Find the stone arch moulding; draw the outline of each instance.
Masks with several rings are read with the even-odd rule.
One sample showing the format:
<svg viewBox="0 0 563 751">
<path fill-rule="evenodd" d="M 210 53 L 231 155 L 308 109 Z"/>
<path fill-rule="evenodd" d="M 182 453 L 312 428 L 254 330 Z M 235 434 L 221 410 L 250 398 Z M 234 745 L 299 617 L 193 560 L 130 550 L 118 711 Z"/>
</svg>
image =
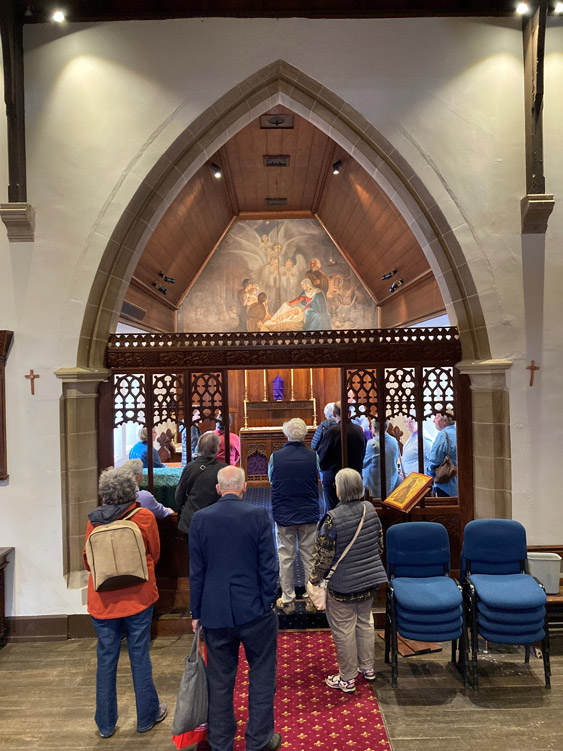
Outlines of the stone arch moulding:
<svg viewBox="0 0 563 751">
<path fill-rule="evenodd" d="M 115 327 L 129 282 L 147 241 L 161 218 L 182 187 L 212 154 L 241 129 L 276 104 L 282 104 L 311 122 L 340 145 L 374 177 L 401 212 L 420 243 L 438 282 L 443 298 L 460 332 L 464 361 L 484 360 L 490 358 L 489 342 L 478 295 L 461 247 L 441 210 L 411 167 L 386 139 L 361 115 L 338 96 L 301 71 L 280 59 L 255 73 L 232 89 L 185 128 L 152 167 L 133 196 L 120 196 L 118 190 L 106 207 L 106 211 L 127 204 L 107 244 L 90 293 L 81 332 L 77 360 L 77 368 L 102 369 L 108 335 Z"/>
</svg>

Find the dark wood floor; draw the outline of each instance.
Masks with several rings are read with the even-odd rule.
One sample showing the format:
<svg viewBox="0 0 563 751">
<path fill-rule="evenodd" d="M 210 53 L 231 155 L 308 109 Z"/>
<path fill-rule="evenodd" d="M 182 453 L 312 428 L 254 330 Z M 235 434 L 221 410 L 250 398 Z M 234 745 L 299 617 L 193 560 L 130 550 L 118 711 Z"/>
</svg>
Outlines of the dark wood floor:
<svg viewBox="0 0 563 751">
<path fill-rule="evenodd" d="M 563 637 L 552 639 L 552 690 L 543 689 L 542 661 L 532 657 L 529 667 L 523 663 L 523 653 L 490 653 L 481 657 L 481 683 L 479 691 L 465 690 L 457 673 L 447 664 L 448 650 L 435 655 L 399 659 L 399 689 L 390 689 L 390 669 L 383 664 L 382 641 L 376 637 L 377 682 L 375 688 L 385 719 L 393 751 L 505 751 L 543 751 L 563 748 Z M 110 741 L 98 738 L 93 720 L 96 656 L 96 640 L 85 639 L 66 642 L 23 644 L 9 644 L 0 651 L 0 750 L 5 751 L 29 751 L 33 749 L 97 749 L 161 751 L 172 748 L 170 717 L 143 736 L 135 732 L 135 706 L 128 660 L 124 651 L 118 670 L 119 730 Z M 185 657 L 191 642 L 191 636 L 155 638 L 151 651 L 156 685 L 162 701 L 166 701 L 172 712 Z"/>
</svg>

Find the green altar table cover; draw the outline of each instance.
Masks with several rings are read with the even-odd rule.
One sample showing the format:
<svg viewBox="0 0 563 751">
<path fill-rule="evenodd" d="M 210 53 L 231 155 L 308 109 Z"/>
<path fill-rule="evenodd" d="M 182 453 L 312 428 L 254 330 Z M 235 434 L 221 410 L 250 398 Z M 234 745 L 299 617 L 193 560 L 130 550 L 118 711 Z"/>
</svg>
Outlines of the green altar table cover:
<svg viewBox="0 0 563 751">
<path fill-rule="evenodd" d="M 176 488 L 179 483 L 183 468 L 179 467 L 175 468 L 164 467 L 166 468 L 155 468 L 153 471 L 154 489 L 153 494 L 156 499 L 165 506 L 172 508 L 177 512 L 177 507 L 175 501 L 175 494 Z M 148 489 L 148 469 L 143 469 L 143 480 L 139 489 Z"/>
</svg>

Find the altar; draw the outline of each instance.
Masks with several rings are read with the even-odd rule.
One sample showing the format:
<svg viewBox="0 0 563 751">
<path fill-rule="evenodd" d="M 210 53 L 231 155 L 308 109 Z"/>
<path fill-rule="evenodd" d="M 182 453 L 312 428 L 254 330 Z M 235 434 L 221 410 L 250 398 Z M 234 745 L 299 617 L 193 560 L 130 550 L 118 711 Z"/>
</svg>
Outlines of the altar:
<svg viewBox="0 0 563 751">
<path fill-rule="evenodd" d="M 248 485 L 252 487 L 265 486 L 269 485 L 268 476 L 268 463 L 272 452 L 281 449 L 288 440 L 282 430 L 281 426 L 271 426 L 269 427 L 249 427 L 240 429 L 241 457 L 241 467 L 245 472 Z M 305 442 L 309 448 L 316 429 L 314 426 L 308 426 L 308 431 Z M 298 415 L 292 414 L 285 419 L 289 419 Z"/>
</svg>

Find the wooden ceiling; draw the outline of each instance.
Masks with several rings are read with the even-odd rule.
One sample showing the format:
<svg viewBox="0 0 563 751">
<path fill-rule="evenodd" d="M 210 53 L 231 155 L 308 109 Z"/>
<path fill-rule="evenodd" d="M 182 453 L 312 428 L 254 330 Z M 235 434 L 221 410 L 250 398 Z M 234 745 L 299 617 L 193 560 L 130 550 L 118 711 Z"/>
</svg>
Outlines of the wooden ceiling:
<svg viewBox="0 0 563 751">
<path fill-rule="evenodd" d="M 126 300 L 147 311 L 143 324 L 158 330 L 175 330 L 175 312 L 226 231 L 235 219 L 266 218 L 316 217 L 355 270 L 380 308 L 380 327 L 403 325 L 444 312 L 444 305 L 426 259 L 416 239 L 398 210 L 369 174 L 333 141 L 308 121 L 295 114 L 293 129 L 261 129 L 259 118 L 231 138 L 189 181 L 165 214 L 149 240 L 136 270 Z M 265 166 L 265 155 L 290 157 L 288 166 Z M 266 205 L 266 199 L 288 199 L 284 208 Z M 279 105 L 266 114 L 294 114 Z M 214 178 L 211 163 L 221 166 L 222 179 Z M 405 283 L 394 292 L 389 291 L 391 283 L 400 279 Z M 342 162 L 339 175 L 332 175 L 332 166 L 337 160 Z M 394 269 L 398 270 L 392 280 L 382 280 L 381 276 Z M 175 279 L 174 283 L 165 282 L 162 275 Z M 157 289 L 160 285 L 168 291 L 165 296 Z"/>
</svg>

